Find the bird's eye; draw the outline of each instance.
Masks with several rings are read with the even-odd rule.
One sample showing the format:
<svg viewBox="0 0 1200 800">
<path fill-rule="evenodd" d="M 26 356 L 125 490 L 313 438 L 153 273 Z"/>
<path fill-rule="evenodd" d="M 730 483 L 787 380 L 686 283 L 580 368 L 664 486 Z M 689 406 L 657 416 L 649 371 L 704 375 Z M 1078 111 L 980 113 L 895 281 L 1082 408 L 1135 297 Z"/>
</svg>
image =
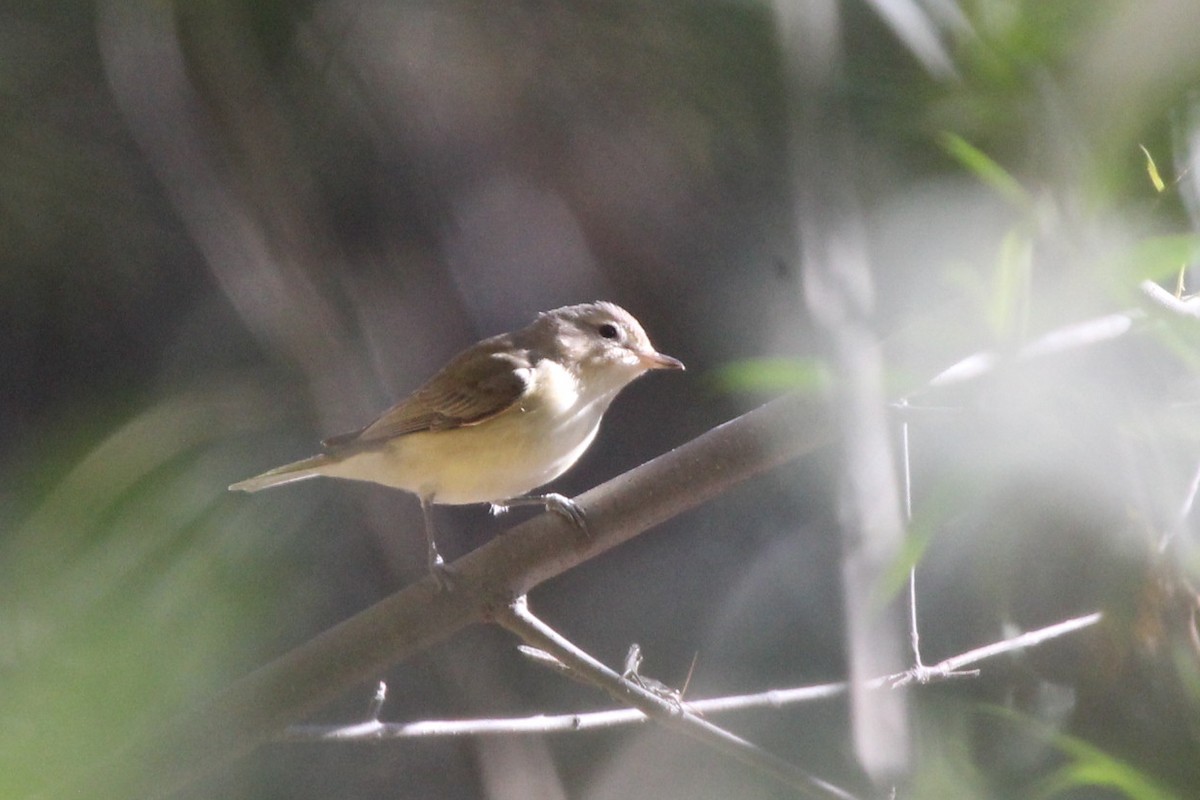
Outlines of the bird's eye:
<svg viewBox="0 0 1200 800">
<path fill-rule="evenodd" d="M 604 323 L 599 326 L 597 330 L 600 336 L 606 339 L 617 339 L 619 332 L 617 327 L 610 323 Z"/>
</svg>

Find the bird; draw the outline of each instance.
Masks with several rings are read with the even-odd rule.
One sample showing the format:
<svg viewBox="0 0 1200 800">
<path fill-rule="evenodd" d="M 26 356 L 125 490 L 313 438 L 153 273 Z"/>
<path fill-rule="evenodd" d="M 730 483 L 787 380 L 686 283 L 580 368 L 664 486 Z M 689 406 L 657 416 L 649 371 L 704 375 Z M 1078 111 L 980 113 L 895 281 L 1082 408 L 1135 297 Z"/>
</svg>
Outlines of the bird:
<svg viewBox="0 0 1200 800">
<path fill-rule="evenodd" d="M 684 370 L 683 362 L 656 350 L 636 317 L 612 302 L 598 301 L 543 311 L 525 328 L 486 338 L 462 351 L 417 389 L 361 429 L 325 439 L 319 454 L 281 466 L 231 485 L 229 490 L 251 492 L 321 476 L 371 482 L 413 493 L 421 503 L 429 569 L 444 587 L 448 570 L 436 544 L 433 506 L 489 503 L 495 514 L 517 505 L 537 505 L 565 516 L 586 532 L 585 516 L 574 502 L 557 493 L 528 494 L 565 473 L 593 443 L 603 417 L 618 392 L 650 370 Z"/>
</svg>

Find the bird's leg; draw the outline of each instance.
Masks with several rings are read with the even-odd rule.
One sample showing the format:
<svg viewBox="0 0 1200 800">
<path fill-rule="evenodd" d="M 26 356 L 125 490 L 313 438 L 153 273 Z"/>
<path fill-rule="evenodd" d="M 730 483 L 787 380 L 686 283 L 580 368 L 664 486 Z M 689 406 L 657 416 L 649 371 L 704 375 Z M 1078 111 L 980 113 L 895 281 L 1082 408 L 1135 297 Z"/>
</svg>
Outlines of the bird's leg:
<svg viewBox="0 0 1200 800">
<path fill-rule="evenodd" d="M 450 572 L 438 550 L 435 539 L 435 527 L 433 515 L 433 505 L 432 498 L 422 496 L 420 500 L 427 542 L 427 553 L 428 565 L 430 572 L 441 589 L 446 590 L 450 589 Z"/>
<path fill-rule="evenodd" d="M 496 515 L 506 512 L 510 507 L 519 506 L 540 506 L 547 510 L 560 514 L 586 534 L 587 530 L 586 518 L 582 510 L 573 500 L 557 493 L 549 493 L 542 495 L 533 495 L 519 496 L 490 504 L 492 513 Z"/>
</svg>

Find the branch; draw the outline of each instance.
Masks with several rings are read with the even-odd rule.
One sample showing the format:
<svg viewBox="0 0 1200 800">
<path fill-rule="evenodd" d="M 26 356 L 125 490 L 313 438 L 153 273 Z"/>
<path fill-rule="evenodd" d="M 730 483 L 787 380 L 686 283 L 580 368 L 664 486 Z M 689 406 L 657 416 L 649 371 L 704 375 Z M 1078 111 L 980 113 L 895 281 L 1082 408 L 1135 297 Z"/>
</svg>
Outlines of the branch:
<svg viewBox="0 0 1200 800">
<path fill-rule="evenodd" d="M 390 723 L 372 720 L 350 725 L 298 725 L 289 727 L 277 740 L 296 742 L 331 741 L 348 742 L 378 741 L 396 739 L 511 734 L 540 734 L 600 729 L 647 722 L 647 716 L 636 708 L 620 708 L 605 711 L 551 715 L 537 714 L 531 716 L 488 719 L 426 720 L 408 723 Z"/>
<path fill-rule="evenodd" d="M 376 679 L 386 669 L 446 639 L 465 626 L 479 621 L 535 586 L 752 477 L 819 448 L 833 438 L 826 410 L 798 396 L 786 396 L 714 429 L 696 439 L 575 498 L 588 517 L 590 537 L 582 542 L 567 522 L 550 513 L 517 526 L 451 565 L 460 577 L 454 592 L 440 593 L 430 578 L 414 583 L 243 678 L 195 710 L 86 773 L 87 779 L 46 793 L 54 797 L 107 796 L 161 798 L 239 758 L 354 687 Z M 1088 335 L 1076 337 L 1073 345 L 1086 346 L 1112 336 Z"/>
<path fill-rule="evenodd" d="M 1177 317 L 1194 321 L 1200 319 L 1200 302 L 1193 298 L 1184 299 L 1176 297 L 1153 281 L 1147 280 L 1139 284 L 1143 296 L 1151 305 L 1152 309 L 1172 315 Z"/>
<path fill-rule="evenodd" d="M 523 597 L 513 602 L 505 611 L 497 614 L 495 621 L 531 645 L 550 653 L 576 675 L 586 678 L 618 701 L 629 705 L 663 725 L 693 738 L 717 750 L 733 757 L 809 797 L 854 800 L 854 796 L 835 786 L 812 776 L 794 765 L 727 731 L 696 715 L 685 704 L 664 698 L 623 677 L 575 646 L 531 613 Z"/>
<path fill-rule="evenodd" d="M 1043 358 L 1090 347 L 1117 339 L 1134 330 L 1136 322 L 1145 316 L 1139 310 L 1118 312 L 1055 328 L 1041 335 L 1019 349 L 1014 356 L 1017 361 L 1035 361 Z M 1010 357 L 994 351 L 981 351 L 972 354 L 950 366 L 930 380 L 927 389 L 932 389 L 973 380 L 994 372 L 997 367 Z"/>
<path fill-rule="evenodd" d="M 406 723 L 382 723 L 374 716 L 363 722 L 347 725 L 300 725 L 289 727 L 279 741 L 375 741 L 389 739 L 506 734 L 541 734 L 590 730 L 645 723 L 649 717 L 635 707 L 589 712 L 488 719 L 429 720 Z M 1026 649 L 1098 624 L 1103 614 L 1096 612 L 1028 632 L 953 656 L 931 666 L 917 665 L 902 673 L 876 677 L 867 683 L 867 689 L 878 690 L 914 683 L 923 685 L 966 675 L 961 668 L 1001 655 Z M 768 708 L 773 709 L 841 696 L 848 690 L 846 681 L 703 699 L 689 699 L 684 702 L 686 710 L 707 716 L 726 712 Z M 575 672 L 555 659 L 549 660 L 574 677 Z"/>
<path fill-rule="evenodd" d="M 52 797 L 98 796 L 159 799 L 243 756 L 352 688 L 374 680 L 391 666 L 444 640 L 467 625 L 486 620 L 538 584 L 584 562 L 754 476 L 818 448 L 831 438 L 823 408 L 796 395 L 777 399 L 575 498 L 588 518 L 589 537 L 585 538 L 557 514 L 544 514 L 515 527 L 452 564 L 456 578 L 454 591 L 441 592 L 431 577 L 423 578 L 241 679 L 197 709 L 181 717 L 113 759 L 86 772 L 87 780 L 54 790 Z"/>
<path fill-rule="evenodd" d="M 1047 331 L 1019 349 L 1015 355 L 1017 361 L 1036 360 L 1113 341 L 1145 326 L 1147 314 L 1143 308 L 1135 308 L 1069 324 Z M 1200 319 L 1200 299 L 1194 297 L 1183 299 L 1176 297 L 1152 281 L 1147 280 L 1138 285 L 1145 305 L 1156 317 L 1181 320 L 1193 324 Z M 944 370 L 931 379 L 926 389 L 955 384 L 981 377 L 992 372 L 1006 357 L 996 351 L 980 351 L 967 356 Z"/>
<path fill-rule="evenodd" d="M 1099 623 L 1103 617 L 1101 611 L 1089 614 L 1025 633 L 1003 641 L 987 645 L 950 658 L 931 666 L 919 665 L 903 673 L 878 680 L 898 686 L 915 682 L 924 684 L 940 678 L 958 677 L 967 674 L 959 671 L 964 667 L 995 656 L 1038 645 L 1043 642 Z"/>
</svg>

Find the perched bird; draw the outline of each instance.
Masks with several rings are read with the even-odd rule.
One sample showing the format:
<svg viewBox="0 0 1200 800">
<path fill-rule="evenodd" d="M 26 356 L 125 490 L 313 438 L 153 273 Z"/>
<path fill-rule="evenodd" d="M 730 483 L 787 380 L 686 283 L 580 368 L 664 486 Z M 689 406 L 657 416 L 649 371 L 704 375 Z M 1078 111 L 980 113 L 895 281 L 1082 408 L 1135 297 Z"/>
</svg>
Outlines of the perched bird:
<svg viewBox="0 0 1200 800">
<path fill-rule="evenodd" d="M 620 307 L 607 301 L 561 307 L 538 315 L 528 327 L 487 338 L 462 351 L 423 385 L 363 429 L 324 440 L 322 453 L 231 485 L 229 489 L 249 492 L 319 476 L 367 481 L 405 490 L 419 497 L 425 522 L 429 567 L 439 577 L 445 566 L 436 546 L 432 506 L 489 502 L 496 512 L 514 505 L 539 505 L 562 514 L 583 527 L 583 514 L 573 502 L 559 494 L 526 495 L 567 471 L 589 447 L 612 400 L 628 384 L 650 369 L 684 369 L 681 361 L 656 351 L 637 319 Z"/>
</svg>

